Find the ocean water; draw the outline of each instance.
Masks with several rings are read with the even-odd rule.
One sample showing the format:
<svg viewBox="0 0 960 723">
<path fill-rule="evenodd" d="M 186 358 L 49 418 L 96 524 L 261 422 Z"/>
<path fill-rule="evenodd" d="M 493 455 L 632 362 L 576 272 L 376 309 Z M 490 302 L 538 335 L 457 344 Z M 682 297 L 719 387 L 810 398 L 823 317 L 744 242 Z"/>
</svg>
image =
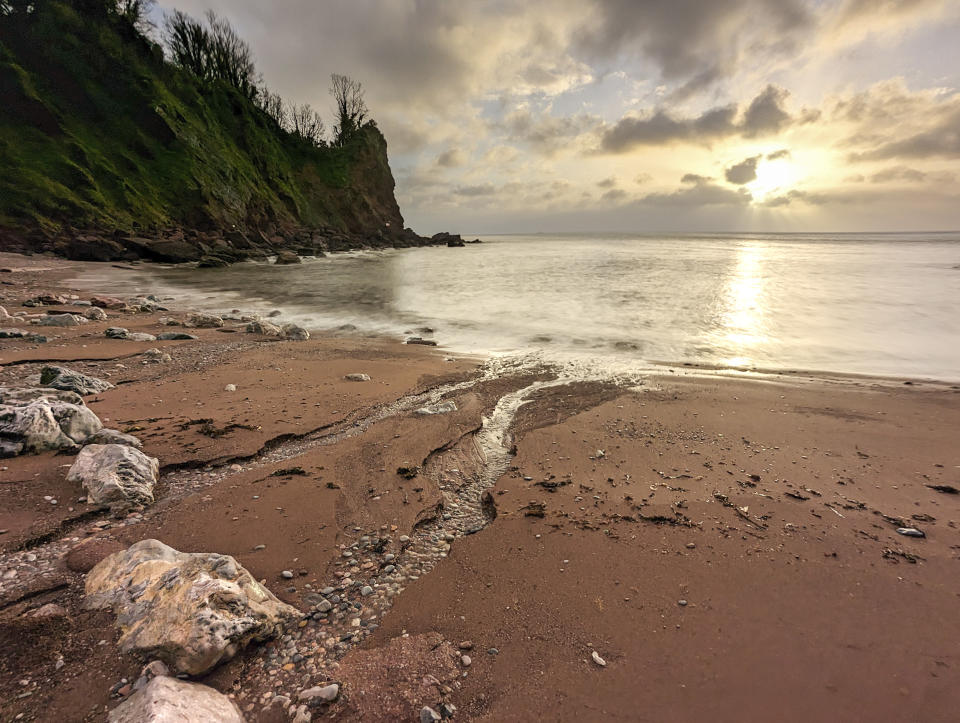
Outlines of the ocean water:
<svg viewBox="0 0 960 723">
<path fill-rule="evenodd" d="M 878 235 L 830 234 L 795 235 L 537 235 L 484 237 L 478 245 L 339 254 L 289 267 L 250 262 L 223 269 L 148 267 L 125 273 L 112 268 L 86 273 L 76 282 L 91 288 L 113 288 L 116 293 L 152 293 L 176 296 L 178 304 L 222 311 L 232 309 L 262 313 L 279 308 L 283 318 L 320 331 L 353 324 L 357 333 L 419 334 L 459 353 L 539 354 L 548 359 L 582 359 L 626 365 L 659 362 L 689 362 L 739 368 L 794 369 L 960 380 L 960 233 Z"/>
</svg>

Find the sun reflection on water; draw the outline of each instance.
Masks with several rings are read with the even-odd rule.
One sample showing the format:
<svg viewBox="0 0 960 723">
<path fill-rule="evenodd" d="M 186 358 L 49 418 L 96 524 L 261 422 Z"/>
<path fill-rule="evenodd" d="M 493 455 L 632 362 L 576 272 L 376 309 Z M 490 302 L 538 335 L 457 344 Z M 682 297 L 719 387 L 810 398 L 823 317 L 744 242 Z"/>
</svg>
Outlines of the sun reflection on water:
<svg viewBox="0 0 960 723">
<path fill-rule="evenodd" d="M 764 243 L 743 243 L 737 250 L 736 265 L 726 284 L 720 321 L 722 329 L 720 335 L 729 354 L 724 363 L 734 366 L 744 366 L 753 363 L 751 350 L 766 340 L 764 298 L 765 285 L 764 268 L 769 248 Z"/>
</svg>

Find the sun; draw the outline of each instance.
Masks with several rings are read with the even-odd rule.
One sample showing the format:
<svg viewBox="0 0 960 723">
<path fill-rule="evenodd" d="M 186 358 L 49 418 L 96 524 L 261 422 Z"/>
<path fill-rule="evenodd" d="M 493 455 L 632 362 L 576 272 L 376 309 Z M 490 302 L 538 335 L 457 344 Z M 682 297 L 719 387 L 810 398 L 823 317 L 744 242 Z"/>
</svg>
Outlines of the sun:
<svg viewBox="0 0 960 723">
<path fill-rule="evenodd" d="M 761 160 L 756 169 L 756 179 L 746 185 L 754 200 L 759 202 L 778 194 L 784 193 L 792 187 L 799 178 L 800 174 L 798 166 L 788 158 L 781 158 L 772 160 Z"/>
</svg>

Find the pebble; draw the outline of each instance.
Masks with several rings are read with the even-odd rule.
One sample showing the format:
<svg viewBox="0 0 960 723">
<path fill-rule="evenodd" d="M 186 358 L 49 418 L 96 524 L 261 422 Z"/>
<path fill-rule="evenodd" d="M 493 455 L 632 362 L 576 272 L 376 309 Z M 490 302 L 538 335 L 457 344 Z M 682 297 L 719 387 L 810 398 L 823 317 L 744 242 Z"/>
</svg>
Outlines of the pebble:
<svg viewBox="0 0 960 723">
<path fill-rule="evenodd" d="M 361 591 L 361 595 L 365 597 L 371 595 L 374 591 L 372 587 L 368 585 L 362 587 Z"/>
<path fill-rule="evenodd" d="M 224 391 L 229 392 L 233 392 L 237 391 L 237 388 L 235 384 L 228 384 L 224 387 Z"/>
<path fill-rule="evenodd" d="M 441 720 L 441 715 L 428 706 L 424 706 L 420 712 L 420 723 L 436 723 Z"/>
<path fill-rule="evenodd" d="M 259 544 L 253 547 L 254 552 L 255 551 L 260 551 L 266 549 L 266 545 L 264 544 Z"/>
<path fill-rule="evenodd" d="M 465 654 L 461 656 L 461 662 L 464 667 L 468 667 L 472 664 L 472 660 L 470 656 Z"/>
<path fill-rule="evenodd" d="M 285 570 L 281 572 L 281 576 L 286 579 L 291 579 L 294 577 L 294 573 L 289 570 Z"/>
<path fill-rule="evenodd" d="M 688 605 L 688 601 L 684 599 L 680 599 L 679 601 L 678 599 L 678 605 L 682 607 L 684 607 Z"/>
<path fill-rule="evenodd" d="M 316 699 L 328 702 L 333 702 L 339 695 L 340 689 L 338 684 L 334 683 L 323 687 L 317 686 L 301 691 L 298 696 L 298 700 L 307 701 Z"/>
<path fill-rule="evenodd" d="M 596 651 L 592 651 L 591 656 L 594 662 L 598 665 L 602 667 L 606 667 L 606 662 Z"/>
<path fill-rule="evenodd" d="M 493 655 L 499 655 L 499 651 L 496 647 L 492 647 L 487 650 L 488 654 Z"/>
</svg>

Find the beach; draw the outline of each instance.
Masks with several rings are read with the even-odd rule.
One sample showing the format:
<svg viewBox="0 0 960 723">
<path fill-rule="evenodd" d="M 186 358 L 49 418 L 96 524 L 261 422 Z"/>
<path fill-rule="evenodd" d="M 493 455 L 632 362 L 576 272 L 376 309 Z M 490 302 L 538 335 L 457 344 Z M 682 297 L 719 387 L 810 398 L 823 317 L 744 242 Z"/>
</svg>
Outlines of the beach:
<svg viewBox="0 0 960 723">
<path fill-rule="evenodd" d="M 960 385 L 949 381 L 791 371 L 756 373 L 688 364 L 661 365 L 641 375 L 571 375 L 553 366 L 452 353 L 444 348 L 342 331 L 289 341 L 250 332 L 242 307 L 211 328 L 164 325 L 190 318 L 176 299 L 120 309 L 72 328 L 29 326 L 17 313 L 74 312 L 93 295 L 66 282 L 89 267 L 109 277 L 109 266 L 1 253 L 0 303 L 13 318 L 0 324 L 47 335 L 45 344 L 26 338 L 0 340 L 0 387 L 36 387 L 42 367 L 55 363 L 115 385 L 84 400 L 105 425 L 136 436 L 161 468 L 153 504 L 111 510 L 79 501 L 84 491 L 67 477 L 75 449 L 0 459 L 0 695 L 3 720 L 101 720 L 128 695 L 148 658 L 120 649 L 114 613 L 85 605 L 85 575 L 101 560 L 142 540 L 156 539 L 179 551 L 229 554 L 299 616 L 274 638 L 247 646 L 196 679 L 230 697 L 248 721 L 297 720 L 417 720 L 425 706 L 463 720 L 954 720 L 958 679 L 960 521 Z M 195 339 L 163 341 L 106 338 L 105 330 L 119 326 L 135 334 L 183 331 Z M 304 691 L 336 683 L 333 700 L 302 696 Z M 22 303 L 43 295 L 61 298 L 40 307 Z"/>
</svg>

